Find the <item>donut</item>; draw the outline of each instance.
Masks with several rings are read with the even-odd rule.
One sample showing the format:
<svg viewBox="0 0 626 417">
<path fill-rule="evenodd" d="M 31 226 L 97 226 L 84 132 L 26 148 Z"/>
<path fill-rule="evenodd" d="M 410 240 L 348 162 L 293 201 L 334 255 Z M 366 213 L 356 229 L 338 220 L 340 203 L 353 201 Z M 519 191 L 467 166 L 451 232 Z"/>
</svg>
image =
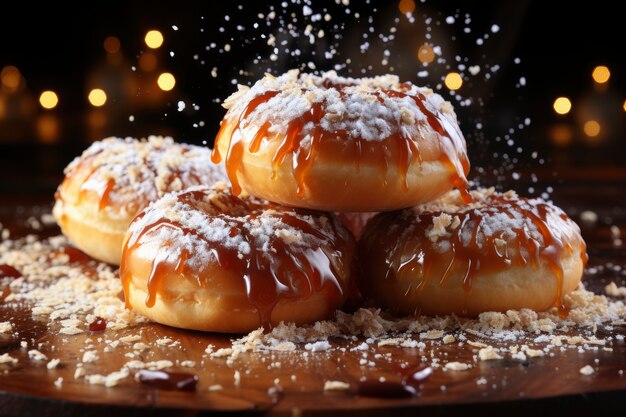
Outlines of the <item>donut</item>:
<svg viewBox="0 0 626 417">
<path fill-rule="evenodd" d="M 456 187 L 468 202 L 466 175 L 469 169 L 465 140 L 459 128 L 452 105 L 431 90 L 400 82 L 397 76 L 388 75 L 371 78 L 344 78 L 331 71 L 317 76 L 292 70 L 277 78 L 268 74 L 251 87 L 239 86 L 239 90 L 224 101 L 223 106 L 228 109 L 216 138 L 212 157 L 214 162 L 224 162 L 234 193 L 238 194 L 243 189 L 252 195 L 285 205 L 329 211 L 351 212 L 396 210 L 429 201 Z"/>
<path fill-rule="evenodd" d="M 116 265 L 120 263 L 124 236 L 133 217 L 143 208 L 167 192 L 181 190 L 193 185 L 208 184 L 227 179 L 224 170 L 210 161 L 210 149 L 191 145 L 174 143 L 173 138 L 150 136 L 146 141 L 129 138 L 108 138 L 94 143 L 66 167 L 64 178 L 55 195 L 56 202 L 52 212 L 62 231 L 74 245 L 92 257 Z"/>
<path fill-rule="evenodd" d="M 362 269 L 357 286 L 367 298 L 398 313 L 435 315 L 454 314 L 465 316 L 474 316 L 487 311 L 503 312 L 525 308 L 541 312 L 556 306 L 563 315 L 566 311 L 563 296 L 574 290 L 580 282 L 587 259 L 586 248 L 578 226 L 559 208 L 539 198 L 530 199 L 518 197 L 514 192 L 498 193 L 491 189 L 482 189 L 471 192 L 474 201 L 467 205 L 463 204 L 458 193 L 453 191 L 430 203 L 398 211 L 379 214 L 368 223 L 359 242 L 359 255 Z"/>
<path fill-rule="evenodd" d="M 300 209 L 292 209 L 245 195 L 235 196 L 222 182 L 212 187 L 195 187 L 183 192 L 167 194 L 140 213 L 130 225 L 125 242 L 120 272 L 127 306 L 156 322 L 180 328 L 229 333 L 245 333 L 261 327 L 269 328 L 282 322 L 305 324 L 327 318 L 343 303 L 348 294 L 353 256 L 356 251 L 356 242 L 350 233 L 333 214 Z"/>
</svg>

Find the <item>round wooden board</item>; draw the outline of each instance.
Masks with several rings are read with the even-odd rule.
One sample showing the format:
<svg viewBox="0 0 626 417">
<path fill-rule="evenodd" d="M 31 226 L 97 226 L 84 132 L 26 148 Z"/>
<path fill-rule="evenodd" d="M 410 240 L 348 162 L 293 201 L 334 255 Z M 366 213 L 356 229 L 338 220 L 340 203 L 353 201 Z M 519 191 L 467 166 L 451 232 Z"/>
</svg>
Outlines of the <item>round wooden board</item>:
<svg viewBox="0 0 626 417">
<path fill-rule="evenodd" d="M 351 349 L 312 353 L 304 361 L 300 352 L 244 353 L 231 365 L 224 359 L 206 359 L 205 346 L 230 347 L 230 337 L 175 329 L 151 323 L 117 331 L 107 330 L 103 333 L 62 335 L 48 329 L 47 323 L 35 320 L 27 307 L 16 310 L 0 305 L 0 322 L 10 320 L 19 334 L 18 338 L 0 334 L 0 354 L 8 353 L 20 361 L 16 367 L 0 365 L 0 415 L 22 416 L 97 415 L 125 412 L 137 415 L 194 415 L 206 412 L 246 412 L 273 415 L 316 415 L 333 411 L 343 415 L 380 415 L 388 411 L 395 415 L 435 415 L 445 412 L 505 412 L 509 415 L 546 414 L 556 412 L 610 414 L 613 407 L 623 406 L 626 393 L 626 360 L 626 346 L 623 340 L 612 340 L 612 351 L 567 349 L 554 355 L 526 360 L 472 361 L 478 349 L 467 344 L 461 347 L 456 343 L 435 347 L 450 360 L 475 364 L 465 372 L 446 372 L 437 368 L 417 397 L 406 399 L 369 398 L 357 396 L 354 389 L 361 377 L 398 380 L 400 362 L 419 364 L 423 355 L 430 355 L 429 349 L 386 347 L 376 348 L 381 357 L 369 354 L 375 366 L 360 366 L 361 352 Z M 131 345 L 105 352 L 101 337 L 114 340 L 136 333 L 141 333 L 141 341 L 153 348 L 135 358 L 146 362 L 165 359 L 178 363 L 189 359 L 200 364 L 194 371 L 200 379 L 197 391 L 193 393 L 158 390 L 142 385 L 129 378 L 110 388 L 74 379 L 75 364 L 83 357 L 87 338 L 91 339 L 101 359 L 93 364 L 85 363 L 87 374 L 106 374 L 120 369 L 129 359 L 128 354 L 134 352 Z M 626 266 L 626 253 L 623 248 L 612 246 L 609 237 L 609 225 L 600 223 L 594 227 L 583 229 L 589 248 L 590 266 L 612 264 Z M 613 224 L 626 225 L 626 216 L 621 210 L 617 215 L 613 207 L 626 207 L 622 193 L 611 193 L 609 203 L 603 195 L 602 207 L 593 207 L 600 215 L 610 209 Z M 587 287 L 599 293 L 610 280 L 625 285 L 624 275 L 608 269 L 586 279 Z M 30 206 L 17 215 L 15 210 L 7 210 L 5 205 L 0 221 L 19 233 L 24 233 L 23 222 L 33 212 Z M 19 346 L 22 339 L 29 342 L 29 349 L 36 347 L 50 358 L 59 358 L 62 365 L 49 371 L 44 364 L 28 358 L 27 350 Z M 339 392 L 323 392 L 324 381 L 344 381 L 351 385 L 350 390 Z M 181 343 L 176 349 L 159 347 L 154 341 L 165 336 Z M 610 334 L 600 325 L 596 337 L 602 338 L 626 332 L 624 328 L 616 327 Z M 578 371 L 586 365 L 592 365 L 596 372 L 587 377 Z M 587 194 L 585 200 L 591 207 L 599 201 L 599 197 Z M 333 344 L 354 346 L 354 341 L 334 340 Z M 224 389 L 210 392 L 208 387 L 218 384 Z M 235 384 L 235 370 L 241 374 L 240 384 Z M 581 198 L 585 190 L 577 190 L 573 197 Z M 54 385 L 59 377 L 64 378 L 61 386 Z M 54 227 L 44 234 L 58 233 Z M 190 371 L 177 365 L 177 371 Z"/>
</svg>

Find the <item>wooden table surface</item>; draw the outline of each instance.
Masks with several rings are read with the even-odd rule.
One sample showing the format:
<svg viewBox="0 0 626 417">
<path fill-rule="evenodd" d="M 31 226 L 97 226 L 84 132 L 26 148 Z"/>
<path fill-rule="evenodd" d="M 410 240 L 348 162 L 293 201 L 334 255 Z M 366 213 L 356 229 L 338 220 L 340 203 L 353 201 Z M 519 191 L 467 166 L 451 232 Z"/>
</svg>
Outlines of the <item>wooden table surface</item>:
<svg viewBox="0 0 626 417">
<path fill-rule="evenodd" d="M 282 365 L 269 369 L 261 353 L 245 353 L 232 367 L 223 360 L 205 361 L 204 369 L 197 373 L 200 380 L 196 393 L 157 390 L 137 383 L 130 378 L 112 389 L 73 379 L 74 367 L 65 365 L 53 370 L 29 361 L 19 342 L 6 335 L 0 335 L 0 354 L 9 353 L 20 360 L 18 367 L 8 371 L 0 365 L 0 414 L 13 416 L 106 415 L 113 413 L 140 415 L 201 415 L 208 412 L 229 412 L 234 411 L 272 415 L 316 415 L 334 411 L 344 415 L 435 415 L 457 413 L 474 415 L 479 412 L 503 415 L 554 414 L 619 415 L 626 404 L 626 376 L 618 372 L 626 369 L 626 346 L 623 340 L 612 343 L 613 351 L 583 351 L 569 349 L 554 356 L 524 361 L 505 360 L 479 362 L 467 372 L 435 371 L 416 398 L 386 399 L 357 396 L 352 389 L 345 392 L 324 393 L 322 387 L 325 380 L 341 380 L 356 385 L 360 377 L 397 379 L 399 362 L 419 363 L 421 355 L 430 354 L 417 349 L 377 348 L 381 354 L 391 353 L 391 360 L 377 361 L 376 367 L 359 367 L 359 352 L 334 350 L 313 355 L 305 362 L 299 361 L 294 353 L 276 353 L 274 359 Z M 582 210 L 594 210 L 600 217 L 595 226 L 583 227 L 583 233 L 589 247 L 589 267 L 610 263 L 626 268 L 626 251 L 624 246 L 616 247 L 610 237 L 610 225 L 616 225 L 626 232 L 626 181 L 579 180 L 563 184 L 555 190 L 554 199 L 577 221 Z M 64 364 L 76 363 L 83 353 L 85 338 L 98 336 L 85 333 L 69 337 L 50 330 L 45 322 L 35 321 L 27 307 L 18 311 L 0 305 L 0 322 L 11 319 L 21 336 L 31 338 L 39 345 L 43 353 L 52 353 Z M 143 341 L 152 346 L 157 338 L 167 336 L 182 343 L 179 350 L 153 348 L 140 359 L 147 361 L 161 359 L 202 361 L 206 345 L 212 342 L 217 348 L 230 346 L 230 337 L 175 329 L 151 323 L 141 324 Z M 29 196 L 0 196 L 0 221 L 17 235 L 29 232 L 24 219 L 49 209 L 50 194 Z M 610 280 L 625 285 L 624 275 L 606 268 L 602 273 L 586 277 L 586 286 L 600 294 Z M 94 372 L 107 373 L 118 369 L 127 360 L 124 349 L 107 354 L 107 360 L 91 365 Z M 470 362 L 477 351 L 467 344 L 462 347 L 454 344 L 436 347 L 455 360 Z M 106 330 L 108 338 L 113 339 L 137 332 L 137 328 L 116 331 Z M 580 375 L 579 368 L 593 364 L 597 372 L 589 376 Z M 237 387 L 233 381 L 233 369 L 241 370 L 241 384 Z M 49 227 L 41 233 L 48 235 L 59 233 L 56 227 Z M 220 383 L 224 390 L 209 392 L 207 387 Z M 281 389 L 267 392 L 277 378 Z M 56 387 L 53 382 L 60 377 L 65 378 L 62 387 Z M 486 384 L 475 383 L 480 378 L 486 378 Z M 615 330 L 624 335 L 625 328 Z"/>
</svg>

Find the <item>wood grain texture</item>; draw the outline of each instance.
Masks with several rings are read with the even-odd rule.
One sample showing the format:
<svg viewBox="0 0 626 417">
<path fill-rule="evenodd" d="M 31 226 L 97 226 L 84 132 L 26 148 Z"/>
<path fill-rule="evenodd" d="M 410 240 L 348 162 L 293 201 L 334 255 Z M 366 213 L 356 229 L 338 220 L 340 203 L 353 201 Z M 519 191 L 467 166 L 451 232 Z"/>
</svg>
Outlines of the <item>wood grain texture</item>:
<svg viewBox="0 0 626 417">
<path fill-rule="evenodd" d="M 130 378 L 111 388 L 87 384 L 73 377 L 76 362 L 82 357 L 87 336 L 93 340 L 102 360 L 84 366 L 89 373 L 107 373 L 118 370 L 129 358 L 124 354 L 132 351 L 130 346 L 105 353 L 98 341 L 99 333 L 68 336 L 48 331 L 46 323 L 34 320 L 28 309 L 12 310 L 0 304 L 0 322 L 11 319 L 20 335 L 18 339 L 0 334 L 0 354 L 9 353 L 20 360 L 16 368 L 0 365 L 0 415 L 28 415 L 51 416 L 65 415 L 96 416 L 130 413 L 134 416 L 151 415 L 201 415 L 208 412 L 238 412 L 273 415 L 318 415 L 332 411 L 345 415 L 381 415 L 388 412 L 394 415 L 437 415 L 445 413 L 505 413 L 510 416 L 569 412 L 574 414 L 615 415 L 610 410 L 624 405 L 626 396 L 626 377 L 618 371 L 626 371 L 626 346 L 623 340 L 612 343 L 613 351 L 579 351 L 569 349 L 554 356 L 522 361 L 505 360 L 476 362 L 473 368 L 464 372 L 446 372 L 436 370 L 417 397 L 408 399 L 382 399 L 357 397 L 353 390 L 361 377 L 375 378 L 383 376 L 388 380 L 399 380 L 398 364 L 405 361 L 418 364 L 424 352 L 411 348 L 379 347 L 379 354 L 391 353 L 391 361 L 376 361 L 376 367 L 359 367 L 359 352 L 353 351 L 312 354 L 306 362 L 294 353 L 274 353 L 272 362 L 280 362 L 280 367 L 268 367 L 268 354 L 248 353 L 241 356 L 235 366 L 229 366 L 225 360 L 204 360 L 197 393 L 162 391 L 138 384 Z M 612 264 L 626 266 L 626 250 L 612 245 L 610 237 L 610 225 L 626 226 L 626 198 L 623 194 L 624 184 L 608 187 L 583 184 L 571 187 L 564 186 L 554 200 L 575 218 L 582 209 L 593 209 L 601 218 L 595 226 L 581 228 L 589 246 L 590 266 Z M 136 358 L 145 361 L 164 359 L 175 361 L 192 360 L 202 365 L 205 347 L 210 343 L 218 348 L 231 346 L 229 336 L 186 331 L 150 323 L 119 331 L 105 330 L 110 340 L 141 331 L 143 342 L 154 347 L 156 339 L 166 336 L 181 342 L 178 349 L 155 347 Z M 37 201 L 47 201 L 43 197 L 26 203 L 13 199 L 4 202 L 0 214 L 0 221 L 17 233 L 25 233 L 24 220 L 32 214 Z M 586 279 L 587 287 L 601 294 L 605 285 L 611 281 L 625 285 L 624 275 L 607 268 L 602 272 Z M 32 361 L 19 343 L 26 338 L 50 358 L 60 358 L 61 366 L 49 371 L 43 363 Z M 470 363 L 477 350 L 466 344 L 462 347 L 454 344 L 439 346 L 453 360 Z M 326 380 L 339 380 L 352 384 L 347 392 L 322 392 Z M 580 375 L 580 368 L 590 363 L 597 371 L 589 376 Z M 241 371 L 241 383 L 237 387 L 234 382 L 234 369 Z M 208 386 L 221 384 L 224 390 L 209 392 Z M 56 387 L 53 382 L 61 376 L 64 380 L 62 386 Z M 267 392 L 274 385 L 281 386 L 280 392 Z M 486 378 L 486 384 L 477 385 L 478 378 Z M 600 338 L 608 336 L 600 329 L 596 335 Z M 22 204 L 26 208 L 18 213 L 16 206 Z M 618 328 L 613 332 L 624 334 L 626 329 Z M 53 234 L 58 231 L 52 228 L 43 232 Z M 177 365 L 176 371 L 190 371 Z"/>
</svg>

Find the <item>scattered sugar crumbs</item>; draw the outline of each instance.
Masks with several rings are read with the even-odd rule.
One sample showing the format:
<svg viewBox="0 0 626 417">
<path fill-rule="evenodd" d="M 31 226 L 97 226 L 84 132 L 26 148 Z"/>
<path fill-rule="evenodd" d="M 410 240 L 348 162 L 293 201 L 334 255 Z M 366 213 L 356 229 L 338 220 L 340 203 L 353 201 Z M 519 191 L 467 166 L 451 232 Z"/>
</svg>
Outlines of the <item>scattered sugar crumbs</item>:
<svg viewBox="0 0 626 417">
<path fill-rule="evenodd" d="M 484 361 L 520 361 L 547 360 L 565 351 L 611 351 L 616 341 L 623 342 L 626 311 L 623 298 L 625 289 L 614 283 L 607 285 L 604 296 L 588 291 L 582 286 L 565 297 L 570 313 L 562 319 L 555 310 L 539 313 L 529 310 L 484 313 L 474 320 L 455 316 L 394 318 L 375 308 L 362 308 L 350 313 L 338 311 L 333 319 L 304 326 L 283 323 L 266 332 L 258 329 L 218 346 L 203 346 L 203 356 L 172 360 L 184 347 L 174 331 L 164 336 L 150 338 L 145 332 L 147 320 L 126 309 L 120 296 L 122 289 L 116 268 L 96 261 L 89 265 L 71 264 L 67 256 L 57 251 L 69 243 L 61 236 L 45 239 L 29 236 L 15 240 L 5 239 L 0 244 L 0 263 L 14 266 L 23 276 L 1 284 L 8 285 L 9 292 L 0 303 L 10 308 L 30 306 L 33 320 L 42 321 L 63 340 L 84 338 L 84 345 L 73 364 L 56 353 L 63 347 L 43 345 L 18 333 L 19 328 L 13 317 L 0 317 L 0 338 L 12 337 L 20 341 L 21 351 L 0 354 L 0 370 L 6 373 L 23 361 L 55 371 L 67 367 L 75 377 L 56 378 L 55 385 L 60 388 L 63 383 L 85 383 L 113 387 L 136 380 L 139 370 L 165 370 L 177 368 L 187 372 L 210 368 L 211 364 L 231 367 L 231 380 L 207 381 L 209 392 L 244 384 L 252 370 L 239 366 L 244 355 L 257 355 L 259 366 L 274 370 L 341 352 L 354 359 L 364 373 L 395 362 L 394 350 L 411 349 L 417 352 L 416 360 L 450 374 L 471 370 Z M 104 363 L 109 353 L 116 350 L 122 352 L 125 360 L 122 366 L 107 373 L 95 372 L 96 365 Z M 340 375 L 329 375 L 328 381 L 320 381 L 320 391 L 344 391 L 350 388 L 350 382 L 341 380 Z M 89 332 L 88 326 L 97 316 L 107 320 L 107 330 L 101 333 Z M 581 377 L 593 374 L 596 370 L 590 364 L 580 369 Z M 462 357 L 453 354 L 454 348 L 468 353 Z M 476 380 L 477 385 L 486 384 L 486 379 L 481 377 Z"/>
</svg>

